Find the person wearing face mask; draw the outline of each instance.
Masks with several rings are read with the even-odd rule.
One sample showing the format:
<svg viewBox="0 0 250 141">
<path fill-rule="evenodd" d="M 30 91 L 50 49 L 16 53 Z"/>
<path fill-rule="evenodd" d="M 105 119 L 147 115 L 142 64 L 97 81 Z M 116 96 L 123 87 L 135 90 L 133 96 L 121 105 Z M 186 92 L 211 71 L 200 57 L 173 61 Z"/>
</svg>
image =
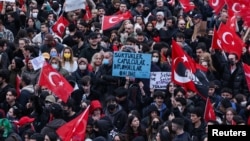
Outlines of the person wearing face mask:
<svg viewBox="0 0 250 141">
<path fill-rule="evenodd" d="M 117 102 L 115 97 L 113 96 L 108 96 L 106 99 L 105 106 L 106 104 L 105 108 L 106 107 L 104 111 L 105 116 L 106 116 L 111 120 L 113 125 L 114 125 L 118 132 L 122 131 L 122 130 L 124 127 L 126 123 L 127 119 L 127 114 L 123 109 Z"/>
<path fill-rule="evenodd" d="M 85 40 L 82 32 L 80 31 L 76 31 L 72 38 L 77 44 L 72 47 L 73 53 L 75 58 L 79 58 L 79 56 L 81 52 L 86 46 Z"/>
<path fill-rule="evenodd" d="M 13 122 L 18 121 L 18 120 L 20 117 L 21 113 L 20 108 L 19 110 L 17 106 L 12 106 L 9 110 L 7 114 L 6 113 L 6 117 L 9 121 Z"/>
<path fill-rule="evenodd" d="M 150 122 L 150 124 L 148 128 L 146 128 L 147 135 L 148 141 L 154 141 L 155 138 L 157 134 L 157 132 L 159 128 L 162 123 L 162 119 L 158 116 L 157 116 L 153 118 L 152 119 Z"/>
<path fill-rule="evenodd" d="M 62 68 L 61 62 L 59 57 L 51 57 L 50 62 L 49 62 L 52 67 L 58 71 L 61 75 L 65 77 L 69 75 L 69 73 L 66 69 Z"/>
<path fill-rule="evenodd" d="M 62 67 L 65 69 L 71 74 L 75 71 L 77 70 L 78 66 L 77 62 L 76 61 L 75 59 L 74 61 L 74 57 L 73 52 L 71 48 L 67 46 L 66 48 L 65 46 L 62 52 L 63 53 L 61 58 L 62 60 Z"/>
<path fill-rule="evenodd" d="M 250 93 L 249 92 L 246 81 L 245 74 L 242 63 L 241 62 L 238 56 L 234 53 L 229 53 L 227 58 L 227 62 L 225 63 L 221 62 L 223 61 L 219 59 L 213 60 L 213 62 L 218 62 L 218 64 L 222 64 L 217 66 L 216 70 L 221 70 L 220 73 L 221 78 L 222 86 L 223 87 L 231 88 L 232 90 L 233 96 L 239 93 L 246 94 L 246 95 Z"/>
<path fill-rule="evenodd" d="M 78 63 L 78 67 L 77 70 L 72 73 L 72 75 L 75 79 L 78 84 L 80 84 L 81 81 L 84 76 L 90 75 L 90 73 L 88 69 L 88 64 L 89 66 L 87 59 L 85 58 L 79 58 L 77 62 Z"/>
<path fill-rule="evenodd" d="M 119 77 L 113 76 L 112 75 L 112 67 L 113 61 L 112 63 L 113 57 L 113 53 L 111 52 L 104 52 L 104 57 L 102 63 L 102 64 L 96 73 L 93 80 L 95 83 L 94 82 L 94 87 L 101 93 L 104 95 L 101 95 L 100 100 L 101 101 L 103 102 L 104 101 L 106 96 L 110 95 L 119 85 L 120 87 L 120 83 L 118 83 L 120 79 Z"/>
<path fill-rule="evenodd" d="M 152 60 L 151 67 L 153 67 L 155 69 L 166 72 L 167 70 L 168 72 L 170 68 L 167 63 L 160 61 L 163 59 L 161 59 L 162 57 L 159 51 L 158 50 L 155 50 L 151 51 L 152 56 Z"/>
</svg>

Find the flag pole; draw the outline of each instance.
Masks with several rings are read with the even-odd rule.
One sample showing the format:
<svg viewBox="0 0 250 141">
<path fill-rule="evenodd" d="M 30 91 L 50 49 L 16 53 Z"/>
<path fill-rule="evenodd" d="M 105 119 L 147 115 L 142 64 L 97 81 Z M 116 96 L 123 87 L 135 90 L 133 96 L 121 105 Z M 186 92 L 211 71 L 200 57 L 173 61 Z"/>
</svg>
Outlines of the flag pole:
<svg viewBox="0 0 250 141">
<path fill-rule="evenodd" d="M 102 31 L 101 32 L 103 33 L 103 24 L 105 15 L 103 15 L 102 20 L 101 29 Z"/>
<path fill-rule="evenodd" d="M 208 96 L 206 100 L 205 111 L 204 112 L 203 119 L 205 119 L 205 117 L 207 110 L 207 106 L 209 97 Z"/>
<path fill-rule="evenodd" d="M 43 71 L 44 66 L 46 62 L 44 62 L 39 74 L 37 85 L 40 87 L 39 83 L 41 78 L 41 75 Z M 38 91 L 36 90 L 37 95 L 38 95 Z"/>
</svg>

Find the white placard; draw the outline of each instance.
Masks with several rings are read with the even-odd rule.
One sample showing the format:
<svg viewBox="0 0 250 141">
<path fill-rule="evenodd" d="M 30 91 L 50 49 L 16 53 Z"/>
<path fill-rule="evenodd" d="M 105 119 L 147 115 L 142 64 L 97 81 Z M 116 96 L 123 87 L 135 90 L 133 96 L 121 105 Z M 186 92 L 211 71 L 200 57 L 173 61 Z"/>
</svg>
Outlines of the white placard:
<svg viewBox="0 0 250 141">
<path fill-rule="evenodd" d="M 150 79 L 150 88 L 159 89 L 166 89 L 167 84 L 171 81 L 171 72 L 151 72 Z"/>
<path fill-rule="evenodd" d="M 33 69 L 36 70 L 37 70 L 43 67 L 43 65 L 45 61 L 44 57 L 42 56 L 43 55 L 39 56 L 31 60 L 32 66 L 33 64 Z"/>
<path fill-rule="evenodd" d="M 15 0 L 0 0 L 0 1 L 11 2 L 15 2 Z"/>
<path fill-rule="evenodd" d="M 73 11 L 79 9 L 85 9 L 85 1 L 87 0 L 66 0 L 65 3 L 65 12 Z"/>
</svg>

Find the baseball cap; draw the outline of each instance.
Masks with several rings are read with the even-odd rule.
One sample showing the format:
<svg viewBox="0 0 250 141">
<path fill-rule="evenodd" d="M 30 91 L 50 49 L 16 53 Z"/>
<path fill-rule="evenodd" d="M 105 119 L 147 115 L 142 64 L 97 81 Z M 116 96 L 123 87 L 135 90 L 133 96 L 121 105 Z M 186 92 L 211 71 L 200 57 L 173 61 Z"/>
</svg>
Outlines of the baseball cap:
<svg viewBox="0 0 250 141">
<path fill-rule="evenodd" d="M 46 52 L 42 54 L 45 60 L 46 59 L 50 59 L 50 54 Z"/>
<path fill-rule="evenodd" d="M 192 17 L 195 19 L 201 19 L 202 17 L 202 15 L 200 14 L 196 14 Z"/>
<path fill-rule="evenodd" d="M 56 101 L 55 97 L 52 95 L 48 95 L 47 97 L 46 95 L 45 102 L 48 102 L 55 103 Z"/>
<path fill-rule="evenodd" d="M 17 125 L 22 126 L 26 124 L 31 123 L 35 120 L 35 118 L 31 118 L 27 116 L 23 116 L 17 123 Z"/>
</svg>

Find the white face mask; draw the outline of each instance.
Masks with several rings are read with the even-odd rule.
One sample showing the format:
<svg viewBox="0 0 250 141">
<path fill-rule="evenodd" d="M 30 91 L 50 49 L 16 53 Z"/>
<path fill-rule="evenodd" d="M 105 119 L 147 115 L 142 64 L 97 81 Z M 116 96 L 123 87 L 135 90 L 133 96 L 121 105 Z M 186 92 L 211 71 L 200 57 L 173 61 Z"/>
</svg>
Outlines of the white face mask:
<svg viewBox="0 0 250 141">
<path fill-rule="evenodd" d="M 69 35 L 70 34 L 69 30 L 66 30 L 66 35 Z"/>
<path fill-rule="evenodd" d="M 182 106 L 178 106 L 179 111 L 182 112 Z"/>
<path fill-rule="evenodd" d="M 52 64 L 52 66 L 54 69 L 58 69 L 58 65 L 56 64 Z"/>
<path fill-rule="evenodd" d="M 152 57 L 152 62 L 156 63 L 160 60 L 159 59 L 158 57 Z"/>
<path fill-rule="evenodd" d="M 91 31 L 95 32 L 93 31 L 95 31 L 95 27 L 91 27 Z"/>
<path fill-rule="evenodd" d="M 37 18 L 38 14 L 39 13 L 32 13 L 32 17 L 35 18 Z"/>
<path fill-rule="evenodd" d="M 247 103 L 247 101 L 242 101 L 241 104 L 242 107 L 245 107 Z"/>
<path fill-rule="evenodd" d="M 88 66 L 84 65 L 79 65 L 79 69 L 82 70 L 86 70 L 86 67 Z"/>
</svg>

